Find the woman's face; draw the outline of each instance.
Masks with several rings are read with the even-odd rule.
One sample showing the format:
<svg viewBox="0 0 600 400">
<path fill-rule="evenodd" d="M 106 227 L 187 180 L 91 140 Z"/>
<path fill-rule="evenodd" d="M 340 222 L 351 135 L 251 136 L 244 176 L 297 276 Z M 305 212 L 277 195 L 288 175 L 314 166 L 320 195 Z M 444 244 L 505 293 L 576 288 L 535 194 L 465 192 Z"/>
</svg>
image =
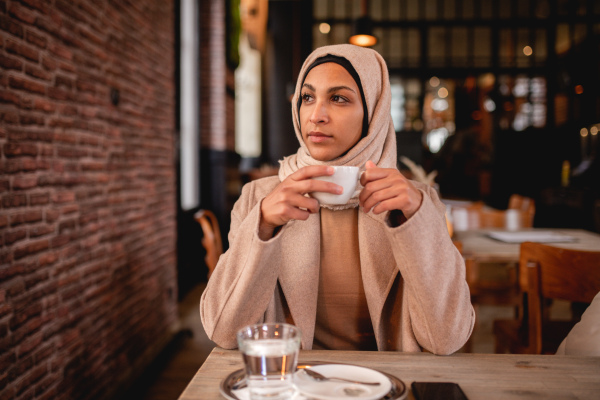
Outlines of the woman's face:
<svg viewBox="0 0 600 400">
<path fill-rule="evenodd" d="M 304 82 L 301 93 L 302 99 L 299 113 L 302 137 L 312 157 L 320 161 L 329 161 L 341 156 L 354 146 L 361 138 L 363 115 L 363 107 L 359 89 L 355 81 L 345 68 L 336 63 L 328 62 L 317 66 L 311 69 Z"/>
</svg>

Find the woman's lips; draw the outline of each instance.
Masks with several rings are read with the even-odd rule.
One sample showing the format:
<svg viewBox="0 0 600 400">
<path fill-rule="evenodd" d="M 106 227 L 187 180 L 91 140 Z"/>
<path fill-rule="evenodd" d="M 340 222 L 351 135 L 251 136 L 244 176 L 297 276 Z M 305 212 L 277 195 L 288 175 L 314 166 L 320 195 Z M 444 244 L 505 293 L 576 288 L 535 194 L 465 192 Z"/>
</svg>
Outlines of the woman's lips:
<svg viewBox="0 0 600 400">
<path fill-rule="evenodd" d="M 308 138 L 311 142 L 316 143 L 321 143 L 325 141 L 331 137 L 329 136 L 319 132 L 311 132 L 308 134 Z"/>
</svg>

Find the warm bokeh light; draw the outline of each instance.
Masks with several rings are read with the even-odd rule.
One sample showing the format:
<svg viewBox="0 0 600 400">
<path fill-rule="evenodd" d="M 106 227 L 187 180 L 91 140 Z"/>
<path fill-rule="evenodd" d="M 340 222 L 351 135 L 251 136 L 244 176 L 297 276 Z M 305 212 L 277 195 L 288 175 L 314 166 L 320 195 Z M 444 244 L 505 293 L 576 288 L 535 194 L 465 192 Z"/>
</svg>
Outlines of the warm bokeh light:
<svg viewBox="0 0 600 400">
<path fill-rule="evenodd" d="M 532 48 L 530 46 L 526 46 L 523 48 L 523 52 L 525 56 L 531 56 L 533 52 Z"/>
<path fill-rule="evenodd" d="M 331 28 L 331 26 L 327 23 L 321 23 L 319 26 L 319 31 L 323 34 L 327 34 L 330 32 Z"/>
<path fill-rule="evenodd" d="M 374 45 L 378 42 L 375 36 L 370 35 L 358 34 L 360 35 L 355 35 L 350 37 L 349 41 L 351 44 L 363 47 L 369 47 Z"/>
<path fill-rule="evenodd" d="M 578 85 L 574 87 L 576 88 L 574 89 L 576 94 L 581 94 L 585 91 L 584 90 L 582 85 Z"/>
<path fill-rule="evenodd" d="M 432 87 L 436 87 L 440 85 L 440 79 L 435 76 L 434 76 L 430 78 L 429 83 Z"/>
<path fill-rule="evenodd" d="M 423 121 L 419 119 L 416 119 L 413 123 L 413 130 L 416 131 L 420 131 L 423 129 L 424 125 Z"/>
<path fill-rule="evenodd" d="M 582 137 L 587 137 L 588 133 L 588 129 L 586 128 L 582 128 L 580 131 L 581 138 Z"/>
<path fill-rule="evenodd" d="M 598 127 L 594 126 L 590 128 L 590 134 L 593 136 L 597 135 L 598 131 Z"/>
<path fill-rule="evenodd" d="M 446 98 L 448 95 L 448 90 L 444 87 L 443 87 L 439 89 L 437 95 L 438 93 L 438 97 L 442 98 Z"/>
</svg>

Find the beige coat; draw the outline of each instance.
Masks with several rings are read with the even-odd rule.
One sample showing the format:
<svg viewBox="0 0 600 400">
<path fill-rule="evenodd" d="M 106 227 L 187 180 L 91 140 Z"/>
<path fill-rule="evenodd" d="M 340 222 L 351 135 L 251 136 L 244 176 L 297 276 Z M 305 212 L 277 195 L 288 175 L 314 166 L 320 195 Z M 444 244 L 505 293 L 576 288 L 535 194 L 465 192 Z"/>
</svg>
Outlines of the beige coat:
<svg viewBox="0 0 600 400">
<path fill-rule="evenodd" d="M 451 354 L 462 347 L 471 334 L 475 317 L 465 276 L 464 262 L 448 235 L 444 215 L 445 209 L 434 190 L 425 185 L 413 182 L 424 194 L 420 209 L 407 221 L 395 229 L 386 224 L 387 214 L 377 215 L 359 210 L 358 228 L 360 259 L 365 294 L 379 350 L 393 350 L 413 352 L 424 349 L 437 354 Z M 302 348 L 312 349 L 317 303 L 320 256 L 320 214 L 312 214 L 307 221 L 290 221 L 271 240 L 263 241 L 258 236 L 261 200 L 281 181 L 276 177 L 268 177 L 245 185 L 240 198 L 234 206 L 229 236 L 230 248 L 220 259 L 202 296 L 200 307 L 201 319 L 208 336 L 218 345 L 224 348 L 237 348 L 236 332 L 245 325 L 263 322 L 285 321 L 291 317 L 302 332 Z"/>
</svg>

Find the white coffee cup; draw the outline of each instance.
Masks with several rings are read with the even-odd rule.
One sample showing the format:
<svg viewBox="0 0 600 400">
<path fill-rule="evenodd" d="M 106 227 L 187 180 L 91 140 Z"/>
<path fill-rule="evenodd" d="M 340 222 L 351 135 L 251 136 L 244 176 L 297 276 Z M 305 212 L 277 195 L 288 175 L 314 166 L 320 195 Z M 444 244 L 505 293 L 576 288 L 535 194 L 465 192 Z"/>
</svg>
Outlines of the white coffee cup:
<svg viewBox="0 0 600 400">
<path fill-rule="evenodd" d="M 351 166 L 334 166 L 334 174 L 332 175 L 315 177 L 314 179 L 330 182 L 332 182 L 343 187 L 343 190 L 342 194 L 334 194 L 326 192 L 312 192 L 311 196 L 317 199 L 321 204 L 338 205 L 346 204 L 354 194 L 359 178 L 359 167 Z"/>
</svg>

